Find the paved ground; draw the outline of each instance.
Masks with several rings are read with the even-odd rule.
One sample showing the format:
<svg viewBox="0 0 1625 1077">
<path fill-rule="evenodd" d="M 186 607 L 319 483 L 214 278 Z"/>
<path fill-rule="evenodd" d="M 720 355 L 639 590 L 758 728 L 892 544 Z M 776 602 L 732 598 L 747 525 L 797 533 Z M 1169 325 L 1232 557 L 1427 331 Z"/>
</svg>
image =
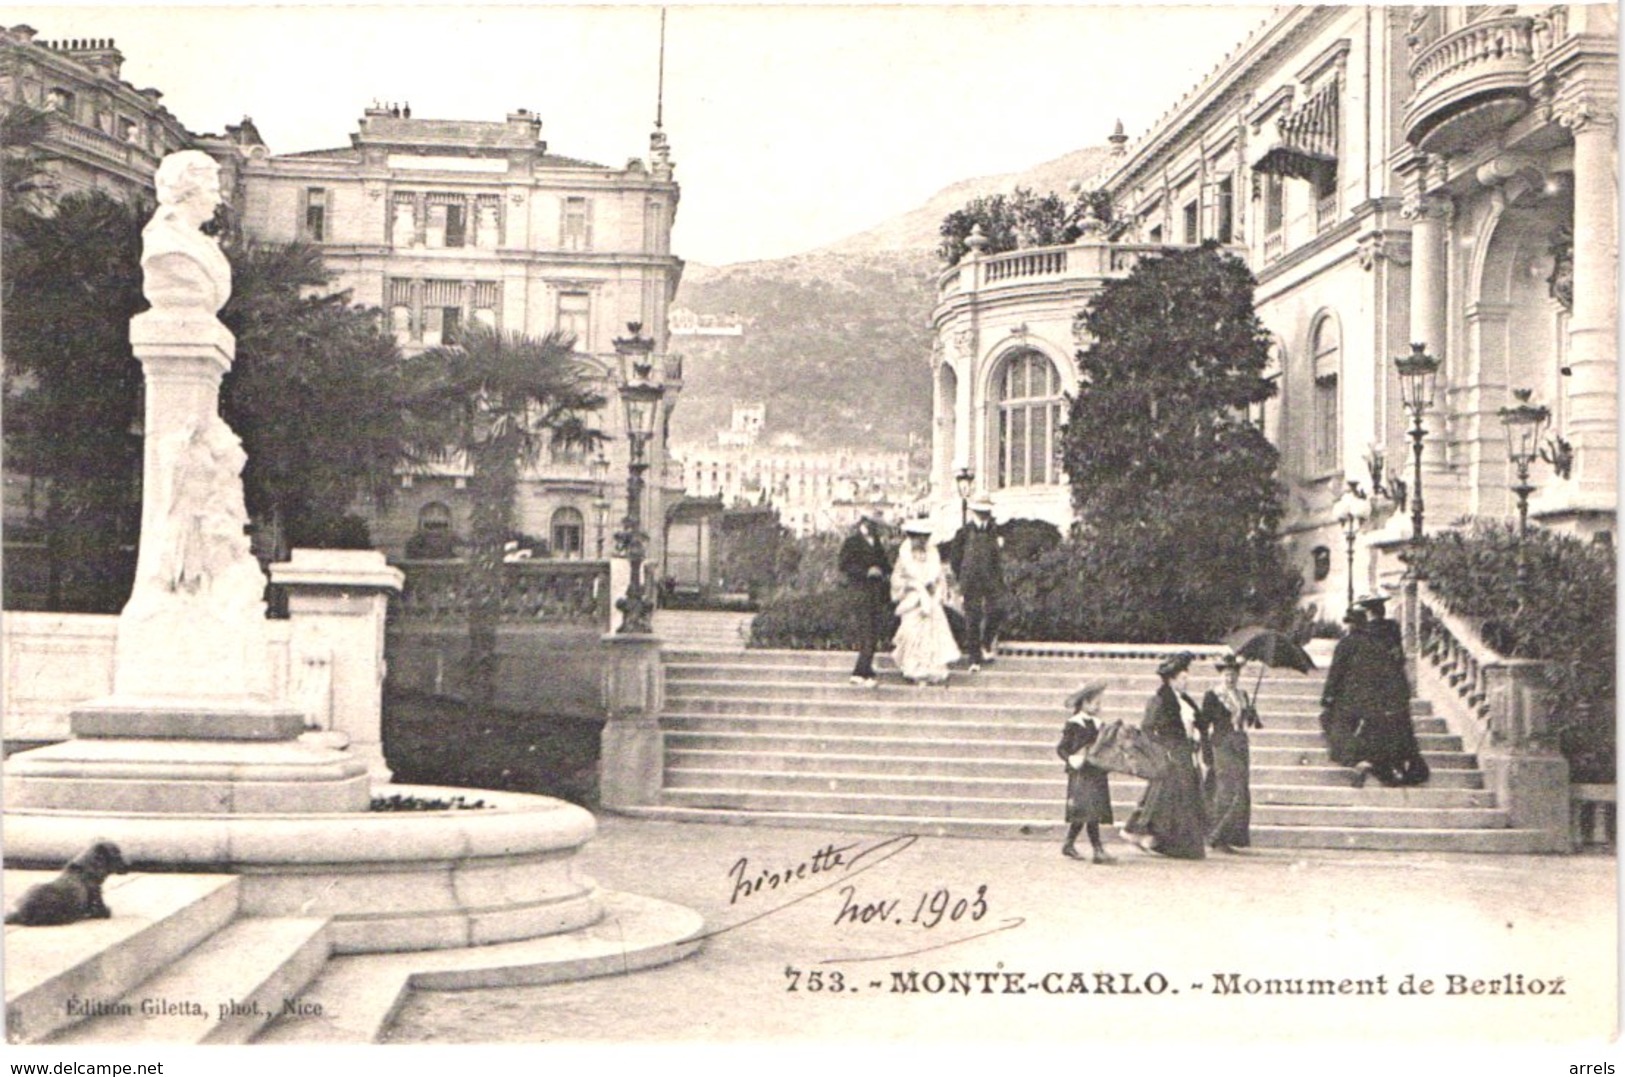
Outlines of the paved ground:
<svg viewBox="0 0 1625 1077">
<path fill-rule="evenodd" d="M 1304 1049 L 1331 1039 L 1351 1043 L 1362 1066 L 1406 1074 L 1418 1055 L 1375 1050 L 1375 1045 L 1419 1041 L 1454 1051 L 1467 1044 L 1545 1044 L 1549 1072 L 1611 1057 L 1618 1010 L 1616 865 L 1613 857 L 1525 857 L 1265 851 L 1198 862 L 1167 861 L 1115 844 L 1118 864 L 1100 867 L 1064 860 L 1049 842 L 925 838 L 650 822 L 604 817 L 586 869 L 604 885 L 689 904 L 717 931 L 698 956 L 673 966 L 628 976 L 546 987 L 415 994 L 389 1034 L 391 1042 L 839 1041 L 944 1044 L 961 1041 L 1191 1045 L 1259 1041 Z M 804 865 L 802 877 L 747 893 L 737 882 Z M 1271 989 L 1362 992 L 1342 994 L 1270 994 Z M 1007 975 L 1018 975 L 1023 994 L 1008 993 Z"/>
</svg>

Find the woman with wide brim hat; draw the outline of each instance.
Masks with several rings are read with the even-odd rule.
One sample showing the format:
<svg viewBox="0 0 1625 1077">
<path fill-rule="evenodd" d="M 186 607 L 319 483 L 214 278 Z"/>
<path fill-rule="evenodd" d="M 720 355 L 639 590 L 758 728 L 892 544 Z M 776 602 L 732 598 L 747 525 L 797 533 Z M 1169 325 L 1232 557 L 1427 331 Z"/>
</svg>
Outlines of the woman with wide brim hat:
<svg viewBox="0 0 1625 1077">
<path fill-rule="evenodd" d="M 1210 847 L 1226 853 L 1250 846 L 1250 749 L 1247 728 L 1260 726 L 1252 700 L 1238 682 L 1245 661 L 1233 654 L 1226 654 L 1214 664 L 1222 682 L 1204 694 L 1198 721 L 1204 759 L 1208 767 L 1204 791 L 1210 824 L 1207 840 Z"/>
<path fill-rule="evenodd" d="M 927 519 L 908 520 L 903 529 L 909 540 L 898 553 L 891 577 L 891 595 L 898 620 L 894 641 L 893 659 L 909 683 L 948 684 L 948 665 L 960 657 L 946 614 L 943 599 L 947 590 L 946 574 L 938 551 L 931 543 L 932 525 Z"/>
<path fill-rule="evenodd" d="M 1067 777 L 1066 821 L 1070 825 L 1061 854 L 1072 859 L 1084 859 L 1075 846 L 1077 836 L 1086 829 L 1092 848 L 1092 863 L 1105 864 L 1115 862 L 1103 846 L 1100 830 L 1101 824 L 1110 825 L 1114 822 L 1107 772 L 1085 760 L 1085 751 L 1099 736 L 1098 718 L 1107 684 L 1103 681 L 1093 681 L 1067 697 L 1066 705 L 1070 713 L 1056 751 L 1066 765 Z"/>
<path fill-rule="evenodd" d="M 1122 830 L 1125 837 L 1147 851 L 1174 858 L 1205 859 L 1207 844 L 1207 821 L 1197 763 L 1197 721 L 1201 710 L 1185 691 L 1190 666 L 1195 656 L 1187 651 L 1165 658 L 1156 668 L 1162 683 L 1147 703 L 1141 728 L 1166 754 L 1169 765 L 1161 777 L 1149 780 L 1144 795 Z"/>
</svg>

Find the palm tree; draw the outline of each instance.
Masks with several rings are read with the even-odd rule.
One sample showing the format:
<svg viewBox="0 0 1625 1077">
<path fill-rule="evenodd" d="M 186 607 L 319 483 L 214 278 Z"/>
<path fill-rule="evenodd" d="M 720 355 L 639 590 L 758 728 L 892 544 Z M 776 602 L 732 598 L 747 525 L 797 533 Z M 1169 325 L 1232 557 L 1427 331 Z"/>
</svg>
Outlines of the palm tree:
<svg viewBox="0 0 1625 1077">
<path fill-rule="evenodd" d="M 515 331 L 503 332 L 474 323 L 460 329 L 453 343 L 431 348 L 407 360 L 409 393 L 405 408 L 412 433 L 409 460 L 460 459 L 469 467 L 468 490 L 472 507 L 465 585 L 469 636 L 467 677 L 469 704 L 486 714 L 495 698 L 496 638 L 503 586 L 504 548 L 515 529 L 515 499 L 520 475 L 552 444 L 592 446 L 602 439 L 591 420 L 606 400 L 591 384 L 589 366 L 573 353 L 573 336 L 554 332 L 537 339 Z"/>
</svg>

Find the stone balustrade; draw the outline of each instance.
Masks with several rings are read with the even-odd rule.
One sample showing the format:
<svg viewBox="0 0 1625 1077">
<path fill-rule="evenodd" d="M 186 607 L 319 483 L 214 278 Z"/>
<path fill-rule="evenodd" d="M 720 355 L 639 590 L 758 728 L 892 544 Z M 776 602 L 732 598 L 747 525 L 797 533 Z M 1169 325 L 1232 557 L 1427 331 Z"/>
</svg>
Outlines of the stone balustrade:
<svg viewBox="0 0 1625 1077">
<path fill-rule="evenodd" d="M 938 280 L 939 300 L 961 293 L 1064 281 L 1117 278 L 1128 275 L 1142 257 L 1159 255 L 1171 250 L 1195 249 L 1193 245 L 1141 244 L 1090 242 L 1019 250 L 988 256 L 969 256 L 940 274 Z M 1241 254 L 1240 248 L 1234 248 L 1234 253 Z"/>
<path fill-rule="evenodd" d="M 1503 657 L 1484 641 L 1475 626 L 1467 619 L 1450 612 L 1424 584 L 1418 584 L 1418 662 L 1427 661 L 1478 725 L 1479 743 L 1524 746 L 1540 744 L 1551 738 L 1552 726 L 1544 685 L 1542 661 Z"/>
<path fill-rule="evenodd" d="M 610 593 L 609 568 L 605 561 L 511 561 L 505 565 L 500 617 L 502 622 L 609 629 Z M 467 607 L 466 564 L 460 560 L 406 561 L 397 564 L 406 577 L 398 612 L 401 619 L 413 621 L 451 621 L 464 619 Z"/>
<path fill-rule="evenodd" d="M 1480 105 L 1486 95 L 1500 93 L 1525 94 L 1534 50 L 1533 19 L 1514 15 L 1480 19 L 1431 43 L 1409 65 L 1414 89 L 1405 111 L 1404 126 L 1412 142 L 1423 140 L 1450 115 Z"/>
</svg>

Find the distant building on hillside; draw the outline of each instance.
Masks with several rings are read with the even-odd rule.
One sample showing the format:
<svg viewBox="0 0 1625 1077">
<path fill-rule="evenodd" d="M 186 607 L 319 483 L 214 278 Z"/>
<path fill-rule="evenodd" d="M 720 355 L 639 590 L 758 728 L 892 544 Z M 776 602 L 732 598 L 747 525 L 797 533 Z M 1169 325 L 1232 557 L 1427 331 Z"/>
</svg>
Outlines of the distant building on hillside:
<svg viewBox="0 0 1625 1077">
<path fill-rule="evenodd" d="M 777 509 L 781 522 L 797 536 L 842 529 L 866 514 L 895 515 L 911 504 L 915 496 L 909 452 L 815 451 L 760 445 L 767 412 L 762 404 L 735 404 L 730 430 L 718 432 L 716 447 L 681 447 L 673 453 L 681 467 L 685 494 L 692 498 L 719 498 L 725 506 L 769 505 Z"/>
<path fill-rule="evenodd" d="M 670 334 L 674 336 L 709 337 L 742 337 L 744 333 L 743 321 L 737 313 L 731 312 L 726 315 L 700 315 L 681 307 L 671 311 L 668 327 Z"/>
</svg>

